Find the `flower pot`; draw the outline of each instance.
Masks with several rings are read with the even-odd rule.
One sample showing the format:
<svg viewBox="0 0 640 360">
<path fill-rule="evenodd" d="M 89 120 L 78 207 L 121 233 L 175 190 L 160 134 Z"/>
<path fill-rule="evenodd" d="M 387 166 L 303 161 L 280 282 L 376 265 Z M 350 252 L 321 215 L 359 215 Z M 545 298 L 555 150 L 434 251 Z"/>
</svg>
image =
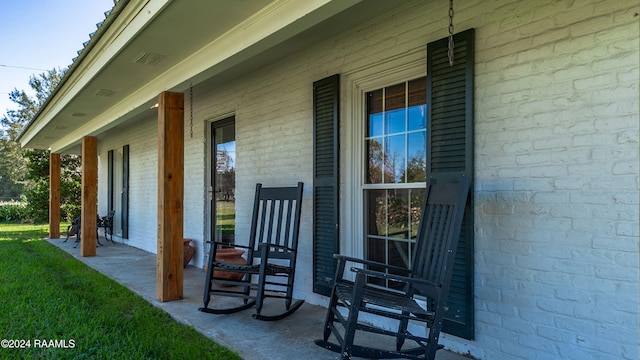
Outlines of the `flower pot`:
<svg viewBox="0 0 640 360">
<path fill-rule="evenodd" d="M 186 238 L 183 239 L 184 251 L 183 266 L 185 269 L 193 257 L 195 253 L 195 249 L 191 244 L 192 239 Z"/>
<path fill-rule="evenodd" d="M 242 256 L 245 252 L 244 250 L 232 248 L 222 248 L 216 250 L 216 255 L 215 259 L 217 261 L 235 264 L 246 264 L 246 260 Z M 237 280 L 241 280 L 245 273 L 229 272 L 218 270 L 214 270 L 213 275 L 214 277 L 237 281 Z"/>
</svg>

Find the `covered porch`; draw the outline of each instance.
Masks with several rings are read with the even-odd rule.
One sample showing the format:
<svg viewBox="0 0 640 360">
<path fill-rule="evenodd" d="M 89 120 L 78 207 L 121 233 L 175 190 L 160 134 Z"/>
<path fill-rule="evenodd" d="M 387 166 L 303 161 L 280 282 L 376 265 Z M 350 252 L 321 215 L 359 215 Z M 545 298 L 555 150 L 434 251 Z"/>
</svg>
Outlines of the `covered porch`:
<svg viewBox="0 0 640 360">
<path fill-rule="evenodd" d="M 321 337 L 324 318 L 326 312 L 325 308 L 306 303 L 293 315 L 282 320 L 273 322 L 258 321 L 252 318 L 250 310 L 228 315 L 214 315 L 202 313 L 197 310 L 202 304 L 202 300 L 205 272 L 201 269 L 190 266 L 184 269 L 184 286 L 183 299 L 179 301 L 161 302 L 156 298 L 156 255 L 124 244 L 103 241 L 104 246 L 98 247 L 96 256 L 86 257 L 81 255 L 80 249 L 71 239 L 65 243 L 63 238 L 52 238 L 49 242 L 87 265 L 131 290 L 153 305 L 162 309 L 177 321 L 191 326 L 217 343 L 234 350 L 244 359 L 337 359 L 339 355 L 315 345 L 313 341 Z M 441 349 L 437 356 L 437 360 L 461 360 L 467 357 Z M 227 297 L 219 301 L 229 301 Z"/>
<path fill-rule="evenodd" d="M 279 0 L 231 1 L 119 0 L 105 18 L 57 87 L 18 139 L 23 147 L 50 150 L 52 238 L 58 238 L 60 154 L 83 154 L 82 229 L 95 229 L 95 218 L 115 208 L 124 242 L 134 248 L 111 244 L 96 249 L 93 232 L 84 231 L 83 246 L 68 252 L 137 292 L 147 300 L 247 358 L 336 358 L 335 354 L 316 347 L 311 341 L 320 337 L 325 309 L 328 289 L 334 271 L 327 265 L 335 254 L 395 261 L 395 244 L 411 245 L 395 232 L 411 227 L 413 192 L 422 188 L 426 175 L 464 169 L 473 179 L 465 258 L 460 261 L 454 324 L 446 347 L 484 359 L 639 359 L 639 190 L 639 6 L 637 1 L 456 1 L 454 20 L 447 1 L 336 0 L 300 1 Z M 289 318 L 275 323 L 256 323 L 249 313 L 220 316 L 199 313 L 204 283 L 202 270 L 182 267 L 182 238 L 192 238 L 200 250 L 195 266 L 202 266 L 206 243 L 215 238 L 216 146 L 215 127 L 233 119 L 235 163 L 237 240 L 247 239 L 254 184 L 282 185 L 305 182 L 296 292 L 308 304 Z M 466 77 L 455 81 L 441 80 L 442 92 L 433 90 L 434 69 Z M 464 42 L 445 37 L 453 19 L 456 35 L 473 32 L 475 37 Z M 455 56 L 455 72 L 447 62 L 449 50 L 464 51 L 468 60 Z M 439 114 L 452 116 L 433 132 L 433 109 Z M 409 121 L 410 108 L 419 109 L 416 123 Z M 449 106 L 441 99 L 455 99 L 461 103 Z M 326 140 L 316 147 L 319 130 Z"/>
</svg>

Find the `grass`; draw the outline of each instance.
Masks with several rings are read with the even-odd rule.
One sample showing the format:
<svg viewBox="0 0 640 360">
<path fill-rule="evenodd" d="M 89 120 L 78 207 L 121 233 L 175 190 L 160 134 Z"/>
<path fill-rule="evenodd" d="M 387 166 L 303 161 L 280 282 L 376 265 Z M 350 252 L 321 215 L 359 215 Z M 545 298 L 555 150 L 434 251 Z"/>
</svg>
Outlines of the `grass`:
<svg viewBox="0 0 640 360">
<path fill-rule="evenodd" d="M 30 347 L 18 349 L 0 348 L 0 359 L 110 359 L 115 358 L 138 359 L 241 359 L 238 355 L 198 333 L 191 327 L 180 324 L 170 318 L 168 314 L 150 304 L 124 287 L 88 267 L 74 258 L 43 240 L 48 231 L 47 225 L 12 225 L 0 224 L 0 339 L 28 340 Z M 41 344 L 43 339 L 50 345 L 52 340 L 68 347 L 36 347 L 36 340 Z"/>
<path fill-rule="evenodd" d="M 216 210 L 216 226 L 217 230 L 221 232 L 223 236 L 235 235 L 235 220 L 236 216 L 235 211 L 235 201 L 225 201 L 219 200 L 215 202 L 217 207 Z"/>
</svg>

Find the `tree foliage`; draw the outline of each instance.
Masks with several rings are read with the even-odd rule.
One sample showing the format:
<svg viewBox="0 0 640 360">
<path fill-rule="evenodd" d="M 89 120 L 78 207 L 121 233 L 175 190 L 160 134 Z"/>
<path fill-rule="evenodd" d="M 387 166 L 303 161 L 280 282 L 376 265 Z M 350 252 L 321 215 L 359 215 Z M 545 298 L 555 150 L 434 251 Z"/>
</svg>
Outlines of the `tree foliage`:
<svg viewBox="0 0 640 360">
<path fill-rule="evenodd" d="M 0 118 L 0 198 L 17 198 L 25 195 L 28 202 L 27 215 L 32 222 L 46 222 L 48 218 L 49 178 L 49 152 L 45 150 L 29 149 L 23 149 L 17 141 L 19 135 L 44 104 L 64 75 L 64 71 L 58 68 L 30 77 L 29 84 L 35 95 L 30 96 L 23 90 L 16 89 L 9 94 L 9 99 L 17 105 L 17 109 L 7 111 L 5 115 Z M 61 155 L 61 202 L 62 208 L 61 215 L 65 218 L 71 216 L 79 211 L 81 182 L 80 158 L 76 155 Z"/>
</svg>

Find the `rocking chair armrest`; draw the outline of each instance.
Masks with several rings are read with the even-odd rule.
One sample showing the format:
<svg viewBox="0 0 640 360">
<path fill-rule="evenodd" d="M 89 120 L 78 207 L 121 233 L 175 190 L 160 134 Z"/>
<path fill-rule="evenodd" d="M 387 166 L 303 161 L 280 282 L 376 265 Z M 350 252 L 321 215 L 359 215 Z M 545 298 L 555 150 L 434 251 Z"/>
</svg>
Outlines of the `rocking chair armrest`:
<svg viewBox="0 0 640 360">
<path fill-rule="evenodd" d="M 392 265 L 364 259 L 356 258 L 344 255 L 338 254 L 334 254 L 333 257 L 339 261 L 346 261 L 350 262 L 359 263 L 365 265 L 373 266 L 378 268 L 382 268 L 399 272 L 403 272 L 409 274 L 410 270 L 409 269 Z"/>
<path fill-rule="evenodd" d="M 353 267 L 352 266 L 351 271 L 369 276 L 373 277 L 386 279 L 393 280 L 406 283 L 411 283 L 415 287 L 419 289 L 428 288 L 438 288 L 442 286 L 440 285 L 428 280 L 417 278 L 408 277 L 394 274 L 385 273 L 368 269 L 365 269 Z"/>
</svg>

